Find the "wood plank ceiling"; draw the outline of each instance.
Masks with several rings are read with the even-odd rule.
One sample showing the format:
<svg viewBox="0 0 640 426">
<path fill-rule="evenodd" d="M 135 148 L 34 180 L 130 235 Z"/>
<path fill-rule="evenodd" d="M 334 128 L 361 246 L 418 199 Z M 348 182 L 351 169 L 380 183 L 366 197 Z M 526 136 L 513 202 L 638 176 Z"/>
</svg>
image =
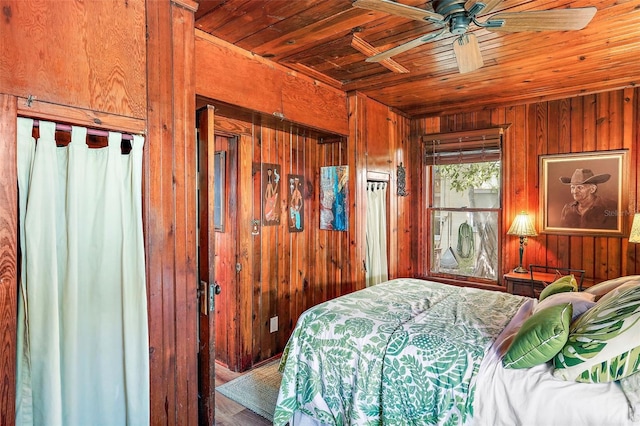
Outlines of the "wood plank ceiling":
<svg viewBox="0 0 640 426">
<path fill-rule="evenodd" d="M 201 0 L 196 16 L 195 27 L 223 40 L 345 91 L 357 90 L 412 117 L 429 116 L 555 99 L 633 86 L 640 83 L 640 0 L 504 0 L 486 15 L 479 14 L 480 23 L 497 12 L 572 8 L 593 6 L 597 8 L 596 15 L 585 29 L 573 31 L 523 32 L 518 33 L 492 32 L 471 24 L 469 31 L 477 36 L 484 61 L 484 67 L 468 73 L 459 74 L 452 46 L 455 37 L 448 32 L 430 42 L 395 56 L 389 67 L 364 61 L 368 56 L 360 51 L 368 47 L 383 51 L 439 29 L 437 25 L 353 7 L 351 0 Z M 398 0 L 404 4 L 433 11 L 432 1 Z"/>
</svg>

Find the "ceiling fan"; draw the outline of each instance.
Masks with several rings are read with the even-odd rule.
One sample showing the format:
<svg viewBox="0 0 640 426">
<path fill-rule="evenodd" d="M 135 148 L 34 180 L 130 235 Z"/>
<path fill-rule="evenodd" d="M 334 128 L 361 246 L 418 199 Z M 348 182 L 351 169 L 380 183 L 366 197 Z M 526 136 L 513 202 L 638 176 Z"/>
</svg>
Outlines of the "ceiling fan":
<svg viewBox="0 0 640 426">
<path fill-rule="evenodd" d="M 514 12 L 504 12 L 493 15 L 483 22 L 478 21 L 478 16 L 487 14 L 504 0 L 432 0 L 434 12 L 388 0 L 354 0 L 353 6 L 369 10 L 380 11 L 405 18 L 432 23 L 442 27 L 435 32 L 424 35 L 366 59 L 367 62 L 379 62 L 434 40 L 447 32 L 457 36 L 452 44 L 460 73 L 471 72 L 484 66 L 477 37 L 468 31 L 471 24 L 492 31 L 517 32 L 530 31 L 558 31 L 583 29 L 591 20 L 598 9 L 592 7 Z"/>
</svg>

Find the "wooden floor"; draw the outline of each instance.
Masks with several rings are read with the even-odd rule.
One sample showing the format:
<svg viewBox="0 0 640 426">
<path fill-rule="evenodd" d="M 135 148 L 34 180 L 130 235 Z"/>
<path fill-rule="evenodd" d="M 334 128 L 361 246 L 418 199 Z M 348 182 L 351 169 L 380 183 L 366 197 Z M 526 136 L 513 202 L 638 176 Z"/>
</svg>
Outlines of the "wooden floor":
<svg viewBox="0 0 640 426">
<path fill-rule="evenodd" d="M 215 394 L 216 409 L 215 412 L 215 425 L 222 426 L 252 426 L 273 425 L 268 420 L 258 415 L 232 400 L 217 392 Z M 226 383 L 242 375 L 242 373 L 235 373 L 220 365 L 216 364 L 215 368 L 216 386 Z"/>
</svg>

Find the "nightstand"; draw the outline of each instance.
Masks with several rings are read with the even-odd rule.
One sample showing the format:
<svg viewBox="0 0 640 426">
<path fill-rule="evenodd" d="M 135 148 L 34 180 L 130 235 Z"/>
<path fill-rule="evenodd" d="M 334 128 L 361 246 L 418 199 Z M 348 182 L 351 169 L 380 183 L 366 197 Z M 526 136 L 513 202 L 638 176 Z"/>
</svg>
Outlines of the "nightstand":
<svg viewBox="0 0 640 426">
<path fill-rule="evenodd" d="M 537 297 L 546 284 L 548 284 L 556 280 L 556 274 L 550 273 L 534 272 L 533 276 L 534 282 L 531 281 L 531 272 L 523 273 L 510 272 L 503 275 L 503 279 L 506 285 L 508 293 L 532 297 Z"/>
</svg>

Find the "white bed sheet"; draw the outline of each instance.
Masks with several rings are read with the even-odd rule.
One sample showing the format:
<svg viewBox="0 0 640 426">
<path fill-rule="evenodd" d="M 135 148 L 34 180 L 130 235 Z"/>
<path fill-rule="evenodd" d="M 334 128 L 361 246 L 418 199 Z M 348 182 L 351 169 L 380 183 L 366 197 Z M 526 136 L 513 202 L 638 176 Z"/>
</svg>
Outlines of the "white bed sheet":
<svg viewBox="0 0 640 426">
<path fill-rule="evenodd" d="M 473 424 L 479 426 L 517 425 L 528 426 L 545 426 L 549 425 L 574 426 L 609 426 L 640 425 L 640 422 L 631 422 L 629 415 L 629 407 L 627 399 L 618 383 L 614 382 L 601 384 L 570 382 L 554 378 L 552 374 L 553 367 L 546 363 L 529 369 L 506 369 L 502 367 L 501 358 L 522 323 L 531 313 L 537 302 L 531 298 L 521 308 L 490 349 L 483 360 L 477 377 L 474 404 Z"/>
<path fill-rule="evenodd" d="M 498 337 L 482 361 L 477 377 L 474 401 L 474 415 L 469 422 L 470 426 L 621 426 L 629 425 L 640 426 L 640 421 L 631 421 L 628 401 L 619 384 L 615 382 L 598 384 L 573 382 L 556 379 L 552 374 L 553 369 L 548 363 L 528 369 L 505 369 L 502 365 L 501 359 L 509 344 L 526 318 L 530 316 L 537 303 L 536 299 L 531 299 L 524 303 L 516 315 Z M 290 426 L 324 426 L 322 423 L 300 412 L 295 412 Z"/>
</svg>

